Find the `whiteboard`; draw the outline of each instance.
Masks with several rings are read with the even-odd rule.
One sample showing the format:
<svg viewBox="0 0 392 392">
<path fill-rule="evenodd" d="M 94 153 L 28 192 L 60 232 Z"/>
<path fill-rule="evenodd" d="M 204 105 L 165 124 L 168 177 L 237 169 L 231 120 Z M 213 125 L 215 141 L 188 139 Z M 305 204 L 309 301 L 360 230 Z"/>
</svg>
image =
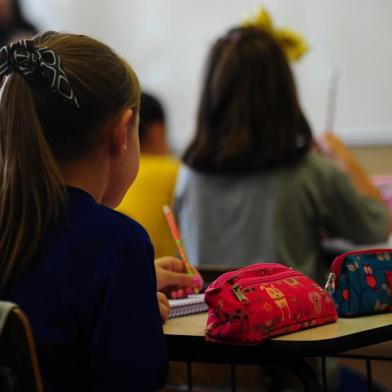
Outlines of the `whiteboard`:
<svg viewBox="0 0 392 392">
<path fill-rule="evenodd" d="M 237 24 L 247 12 L 256 9 L 261 2 L 250 0 L 35 0 L 24 0 L 25 12 L 40 28 L 89 34 L 104 41 L 113 47 L 129 61 L 136 71 L 145 89 L 158 95 L 164 102 L 167 110 L 170 141 L 175 151 L 181 152 L 193 134 L 194 122 L 204 63 L 209 46 L 215 39 L 229 28 Z M 333 119 L 333 128 L 350 145 L 369 145 L 392 144 L 392 22 L 392 0 L 265 0 L 263 3 L 271 13 L 277 27 L 289 27 L 303 34 L 312 50 L 293 67 L 303 108 L 315 133 L 320 133 L 325 129 L 328 103 L 328 92 L 337 69 L 339 73 L 336 98 L 336 110 Z"/>
</svg>

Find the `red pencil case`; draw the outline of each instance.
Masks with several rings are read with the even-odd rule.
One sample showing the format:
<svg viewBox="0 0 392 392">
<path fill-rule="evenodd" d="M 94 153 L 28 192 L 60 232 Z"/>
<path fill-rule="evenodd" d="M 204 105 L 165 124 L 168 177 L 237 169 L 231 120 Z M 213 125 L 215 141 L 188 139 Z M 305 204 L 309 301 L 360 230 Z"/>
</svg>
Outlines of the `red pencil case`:
<svg viewBox="0 0 392 392">
<path fill-rule="evenodd" d="M 336 321 L 337 315 L 334 303 L 329 294 L 316 283 L 299 272 L 281 264 L 273 263 L 254 264 L 222 275 L 209 286 L 205 293 L 205 300 L 209 306 L 207 326 L 205 336 L 208 341 L 223 343 L 247 345 L 257 345 L 272 337 L 303 329 Z"/>
</svg>

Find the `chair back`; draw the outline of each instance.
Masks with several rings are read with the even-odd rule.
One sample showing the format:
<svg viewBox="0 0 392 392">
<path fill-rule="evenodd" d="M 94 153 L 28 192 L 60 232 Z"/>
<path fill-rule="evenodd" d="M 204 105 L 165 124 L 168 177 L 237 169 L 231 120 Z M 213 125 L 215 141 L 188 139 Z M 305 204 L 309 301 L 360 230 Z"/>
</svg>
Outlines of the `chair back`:
<svg viewBox="0 0 392 392">
<path fill-rule="evenodd" d="M 15 304 L 0 301 L 0 391 L 9 392 L 44 392 L 31 328 L 28 320 L 25 314 Z"/>
</svg>

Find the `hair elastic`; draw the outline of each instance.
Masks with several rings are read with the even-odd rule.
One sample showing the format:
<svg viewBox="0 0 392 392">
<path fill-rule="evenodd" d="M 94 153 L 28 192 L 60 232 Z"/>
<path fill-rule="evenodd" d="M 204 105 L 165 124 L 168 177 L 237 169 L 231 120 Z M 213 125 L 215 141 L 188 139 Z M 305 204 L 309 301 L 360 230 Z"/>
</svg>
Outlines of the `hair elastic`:
<svg viewBox="0 0 392 392">
<path fill-rule="evenodd" d="M 20 40 L 5 46 L 0 49 L 0 83 L 2 83 L 4 77 L 14 72 L 18 73 L 28 80 L 35 74 L 40 73 L 44 80 L 54 92 L 62 96 L 65 100 L 79 108 L 80 106 L 67 76 L 62 68 L 60 57 L 54 51 L 47 48 L 36 48 L 33 40 Z"/>
</svg>

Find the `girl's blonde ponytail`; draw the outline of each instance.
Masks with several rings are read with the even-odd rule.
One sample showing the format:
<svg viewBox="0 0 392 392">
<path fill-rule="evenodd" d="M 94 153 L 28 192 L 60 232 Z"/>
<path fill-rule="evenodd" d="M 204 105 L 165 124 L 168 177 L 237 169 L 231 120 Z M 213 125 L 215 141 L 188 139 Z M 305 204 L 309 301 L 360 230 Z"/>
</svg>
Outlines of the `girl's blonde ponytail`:
<svg viewBox="0 0 392 392">
<path fill-rule="evenodd" d="M 0 226 L 1 230 L 0 247 L 0 290 L 4 289 L 6 284 L 12 276 L 23 270 L 35 255 L 43 236 L 47 229 L 49 224 L 58 218 L 64 195 L 60 171 L 46 140 L 34 106 L 33 98 L 29 87 L 24 79 L 18 74 L 11 74 L 5 83 L 2 93 L 0 111 Z"/>
</svg>

